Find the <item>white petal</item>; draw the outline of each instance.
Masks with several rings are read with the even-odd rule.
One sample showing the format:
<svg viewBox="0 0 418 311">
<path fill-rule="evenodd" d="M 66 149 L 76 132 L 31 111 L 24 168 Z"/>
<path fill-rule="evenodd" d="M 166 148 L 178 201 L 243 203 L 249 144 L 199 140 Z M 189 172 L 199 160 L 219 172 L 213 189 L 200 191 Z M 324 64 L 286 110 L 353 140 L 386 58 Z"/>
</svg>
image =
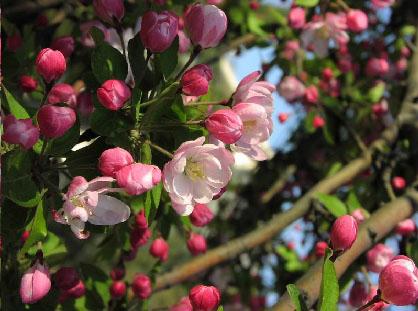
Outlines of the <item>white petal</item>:
<svg viewBox="0 0 418 311">
<path fill-rule="evenodd" d="M 125 221 L 129 218 L 130 214 L 130 209 L 128 205 L 117 199 L 113 197 L 105 195 L 99 195 L 98 203 L 94 211 L 93 210 L 93 215 L 89 216 L 89 222 L 95 225 L 114 225 Z"/>
<path fill-rule="evenodd" d="M 199 181 L 194 183 L 193 184 L 193 198 L 195 202 L 203 204 L 208 203 L 213 199 L 213 191 L 205 182 Z"/>
</svg>

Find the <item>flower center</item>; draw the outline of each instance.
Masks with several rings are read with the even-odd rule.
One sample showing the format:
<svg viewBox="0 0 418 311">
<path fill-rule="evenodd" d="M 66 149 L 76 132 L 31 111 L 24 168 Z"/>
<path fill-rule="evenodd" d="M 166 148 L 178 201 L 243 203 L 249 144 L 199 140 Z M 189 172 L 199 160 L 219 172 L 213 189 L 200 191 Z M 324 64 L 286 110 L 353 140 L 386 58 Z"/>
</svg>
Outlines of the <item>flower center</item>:
<svg viewBox="0 0 418 311">
<path fill-rule="evenodd" d="M 202 179 L 205 176 L 202 164 L 200 162 L 196 162 L 190 159 L 187 159 L 185 169 L 186 176 L 187 176 L 192 180 Z"/>
<path fill-rule="evenodd" d="M 328 28 L 325 24 L 324 26 L 318 29 L 317 28 L 316 35 L 317 37 L 321 39 L 328 39 L 330 35 L 329 32 Z"/>
<path fill-rule="evenodd" d="M 257 121 L 255 120 L 245 120 L 247 121 L 243 121 L 243 127 L 246 129 L 251 129 L 255 127 L 257 123 Z"/>
</svg>

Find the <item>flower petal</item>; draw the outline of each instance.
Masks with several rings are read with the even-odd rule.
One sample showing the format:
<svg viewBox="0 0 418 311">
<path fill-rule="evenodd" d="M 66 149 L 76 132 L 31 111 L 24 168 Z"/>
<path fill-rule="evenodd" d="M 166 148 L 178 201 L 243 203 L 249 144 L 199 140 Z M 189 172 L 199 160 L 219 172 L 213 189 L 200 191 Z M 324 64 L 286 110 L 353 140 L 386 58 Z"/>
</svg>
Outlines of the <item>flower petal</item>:
<svg viewBox="0 0 418 311">
<path fill-rule="evenodd" d="M 98 202 L 96 207 L 93 212 L 93 215 L 90 215 L 88 221 L 95 225 L 114 225 L 125 221 L 129 218 L 130 214 L 130 209 L 128 205 L 117 199 L 113 197 L 99 194 L 98 198 Z"/>
</svg>

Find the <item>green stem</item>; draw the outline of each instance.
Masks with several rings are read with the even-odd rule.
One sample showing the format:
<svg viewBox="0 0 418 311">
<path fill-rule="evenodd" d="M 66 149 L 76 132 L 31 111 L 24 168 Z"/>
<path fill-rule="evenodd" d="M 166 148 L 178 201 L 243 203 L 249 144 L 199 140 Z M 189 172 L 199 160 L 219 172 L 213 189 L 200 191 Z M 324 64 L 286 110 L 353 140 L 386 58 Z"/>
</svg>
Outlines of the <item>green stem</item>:
<svg viewBox="0 0 418 311">
<path fill-rule="evenodd" d="M 202 49 L 200 46 L 195 46 L 191 54 L 189 59 L 180 71 L 176 76 L 174 80 L 177 81 L 187 69 L 192 63 L 195 59 L 200 53 Z"/>
<path fill-rule="evenodd" d="M 156 150 L 170 158 L 173 158 L 173 154 L 168 151 L 165 149 L 153 143 L 149 140 L 146 140 L 148 141 L 145 141 L 145 143 L 150 145 L 150 147 Z"/>
</svg>

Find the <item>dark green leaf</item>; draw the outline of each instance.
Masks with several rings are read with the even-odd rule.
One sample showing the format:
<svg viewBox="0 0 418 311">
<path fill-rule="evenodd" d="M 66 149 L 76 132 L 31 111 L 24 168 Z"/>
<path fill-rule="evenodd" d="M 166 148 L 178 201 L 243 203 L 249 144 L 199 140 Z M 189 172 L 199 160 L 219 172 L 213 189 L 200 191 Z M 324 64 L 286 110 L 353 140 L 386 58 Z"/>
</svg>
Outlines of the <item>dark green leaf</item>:
<svg viewBox="0 0 418 311">
<path fill-rule="evenodd" d="M 5 103 L 7 107 L 11 114 L 15 116 L 18 119 L 23 119 L 30 118 L 30 117 L 26 110 L 15 98 L 2 84 L 3 93 L 5 98 Z"/>
<path fill-rule="evenodd" d="M 29 237 L 21 249 L 19 253 L 21 255 L 27 252 L 30 247 L 35 243 L 44 239 L 47 235 L 47 229 L 43 206 L 43 201 L 41 200 L 38 204 L 33 221 L 31 225 L 30 233 Z"/>
<path fill-rule="evenodd" d="M 296 309 L 296 311 L 307 311 L 308 309 L 306 305 L 302 295 L 298 288 L 293 284 L 290 284 L 286 286 L 288 292 Z"/>
<path fill-rule="evenodd" d="M 91 58 L 91 64 L 92 70 L 95 76 L 100 83 L 107 81 L 105 80 L 114 79 L 125 80 L 128 72 L 128 67 L 124 57 L 118 50 L 106 43 L 102 43 L 94 49 Z"/>
<path fill-rule="evenodd" d="M 147 218 L 149 224 L 151 224 L 155 217 L 160 201 L 162 190 L 162 183 L 160 183 L 157 185 L 149 191 L 147 192 L 145 202 L 145 214 Z"/>
<path fill-rule="evenodd" d="M 96 46 L 97 46 L 101 45 L 104 41 L 104 35 L 103 31 L 98 28 L 94 26 L 90 29 L 90 33 L 94 41 Z"/>
<path fill-rule="evenodd" d="M 324 205 L 327 210 L 336 217 L 339 217 L 344 215 L 347 214 L 347 209 L 345 205 L 338 197 L 331 195 L 319 193 L 317 193 L 316 196 L 319 202 Z"/>
<path fill-rule="evenodd" d="M 146 69 L 146 66 L 144 54 L 145 49 L 140 38 L 139 34 L 138 34 L 128 42 L 128 52 L 129 60 L 132 72 L 134 76 L 136 85 L 138 85 L 141 81 L 144 76 L 144 73 Z"/>
<path fill-rule="evenodd" d="M 179 42 L 178 35 L 170 47 L 166 50 L 158 55 L 158 61 L 159 69 L 163 74 L 166 79 L 172 74 L 176 67 L 178 62 L 178 56 Z"/>
<path fill-rule="evenodd" d="M 99 106 L 95 110 L 91 116 L 90 124 L 93 131 L 98 134 L 104 136 L 113 136 L 117 135 L 116 130 L 121 130 L 126 129 L 129 124 L 126 119 L 119 112 L 111 111 Z"/>
<path fill-rule="evenodd" d="M 57 156 L 66 154 L 68 152 L 77 144 L 80 136 L 80 123 L 78 119 L 73 127 L 66 132 L 63 136 L 53 139 L 49 141 L 46 149 L 46 154 Z"/>
<path fill-rule="evenodd" d="M 336 311 L 338 303 L 339 297 L 339 287 L 338 280 L 335 269 L 334 264 L 330 259 L 332 255 L 332 251 L 327 248 L 326 253 L 324 260 L 322 277 L 320 295 L 318 302 L 318 310 L 323 311 Z"/>
</svg>

